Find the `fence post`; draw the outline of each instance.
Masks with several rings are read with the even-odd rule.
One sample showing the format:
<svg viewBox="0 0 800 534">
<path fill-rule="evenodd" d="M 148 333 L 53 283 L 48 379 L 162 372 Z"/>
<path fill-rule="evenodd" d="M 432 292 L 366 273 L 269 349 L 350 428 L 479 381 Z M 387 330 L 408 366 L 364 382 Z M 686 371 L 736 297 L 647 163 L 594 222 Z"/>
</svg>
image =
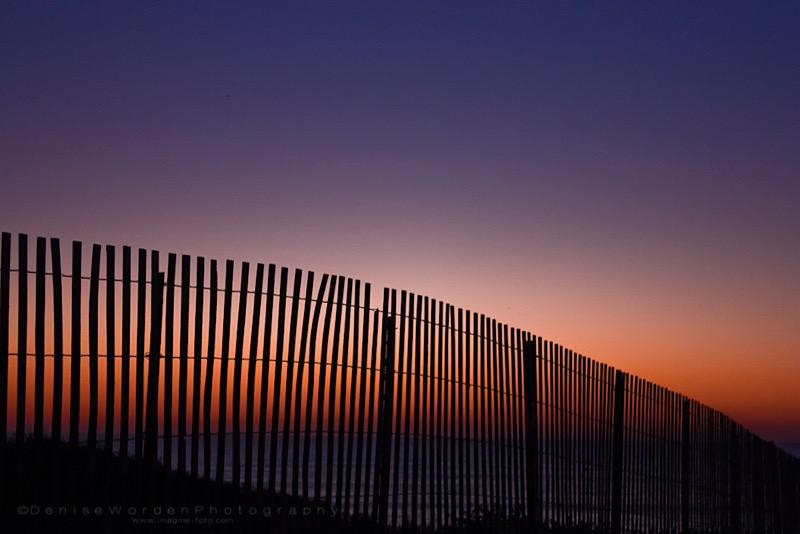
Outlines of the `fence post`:
<svg viewBox="0 0 800 534">
<path fill-rule="evenodd" d="M 388 524 L 389 477 L 390 467 L 390 454 L 391 442 L 394 384 L 394 317 L 384 312 L 382 339 L 381 382 L 379 393 L 379 411 L 380 415 L 378 431 L 377 460 L 378 494 L 376 500 L 378 507 L 377 524 Z"/>
<path fill-rule="evenodd" d="M 615 383 L 614 416 L 612 474 L 611 517 L 611 534 L 619 534 L 621 531 L 621 509 L 622 487 L 622 475 L 624 415 L 625 388 L 627 375 L 621 371 L 617 369 Z"/>
<path fill-rule="evenodd" d="M 688 534 L 689 530 L 689 507 L 691 486 L 690 485 L 690 477 L 691 473 L 690 466 L 690 403 L 689 399 L 683 399 L 682 422 L 682 438 L 681 461 L 682 472 L 681 477 L 681 533 Z"/>
<path fill-rule="evenodd" d="M 539 486 L 538 459 L 538 433 L 536 405 L 537 396 L 536 379 L 536 337 L 523 343 L 524 403 L 525 409 L 525 450 L 527 513 L 528 525 L 532 529 L 541 522 L 538 511 L 541 498 Z"/>
<path fill-rule="evenodd" d="M 148 380 L 146 398 L 144 458 L 145 462 L 155 465 L 157 461 L 158 420 L 158 391 L 160 368 L 160 356 L 164 276 L 163 272 L 158 272 L 154 278 L 152 285 L 150 353 L 149 357 Z"/>
</svg>

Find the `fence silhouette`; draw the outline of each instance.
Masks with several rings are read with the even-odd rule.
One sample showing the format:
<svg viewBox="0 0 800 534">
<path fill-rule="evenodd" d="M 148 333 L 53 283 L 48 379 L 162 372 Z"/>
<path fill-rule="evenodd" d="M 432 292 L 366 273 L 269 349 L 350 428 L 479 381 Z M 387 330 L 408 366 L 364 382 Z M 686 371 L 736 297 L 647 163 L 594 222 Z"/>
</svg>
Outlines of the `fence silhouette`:
<svg viewBox="0 0 800 534">
<path fill-rule="evenodd" d="M 334 506 L 346 515 L 366 516 L 381 526 L 415 525 L 433 529 L 479 524 L 498 527 L 513 521 L 536 529 L 580 525 L 611 532 L 799 532 L 800 515 L 800 461 L 753 434 L 723 414 L 686 397 L 593 360 L 527 332 L 425 296 L 386 288 L 377 306 L 367 282 L 259 264 L 225 262 L 221 281 L 217 261 L 142 250 L 93 245 L 89 251 L 73 241 L 70 273 L 63 272 L 59 239 L 37 238 L 32 269 L 27 236 L 3 234 L 0 262 L 0 395 L 8 409 L 0 410 L 0 444 L 50 440 L 142 462 L 155 461 L 192 477 L 251 488 L 265 495 L 285 494 Z M 127 481 L 107 480 L 99 470 L 86 475 L 100 489 L 127 485 Z"/>
</svg>

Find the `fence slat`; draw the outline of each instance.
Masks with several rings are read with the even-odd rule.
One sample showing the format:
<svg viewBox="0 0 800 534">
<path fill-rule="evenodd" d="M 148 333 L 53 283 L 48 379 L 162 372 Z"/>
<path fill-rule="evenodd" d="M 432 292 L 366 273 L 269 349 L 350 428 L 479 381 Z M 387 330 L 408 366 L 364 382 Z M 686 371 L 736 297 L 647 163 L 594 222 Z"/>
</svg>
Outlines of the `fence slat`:
<svg viewBox="0 0 800 534">
<path fill-rule="evenodd" d="M 211 444 L 212 434 L 212 402 L 216 348 L 217 312 L 218 290 L 218 283 L 217 260 L 210 260 L 209 320 L 207 346 L 204 392 L 203 413 L 204 473 L 204 477 L 207 481 L 211 476 L 211 466 L 212 448 Z"/>
<path fill-rule="evenodd" d="M 185 442 L 187 431 L 188 375 L 189 319 L 190 297 L 190 275 L 191 260 L 189 256 L 182 254 L 181 261 L 180 317 L 179 351 L 178 410 L 178 472 L 183 475 L 186 471 L 186 460 L 187 454 Z"/>
<path fill-rule="evenodd" d="M 233 387 L 232 396 L 232 483 L 235 488 L 240 487 L 241 473 L 240 443 L 241 435 L 240 423 L 241 417 L 241 390 L 243 359 L 243 353 L 249 280 L 249 263 L 243 261 L 240 276 L 239 304 L 236 327 L 236 334 L 234 356 Z"/>
<path fill-rule="evenodd" d="M 300 461 L 300 442 L 306 442 L 306 434 L 301 431 L 301 421 L 309 421 L 309 419 L 301 417 L 303 413 L 303 381 L 307 365 L 313 365 L 310 361 L 306 363 L 306 355 L 308 351 L 308 344 L 309 326 L 311 322 L 311 308 L 313 299 L 314 279 L 314 273 L 309 271 L 307 275 L 300 348 L 298 355 L 297 387 L 295 391 L 293 442 L 292 464 L 293 468 L 292 487 L 294 495 L 301 495 L 305 498 L 309 497 L 306 484 L 301 490 L 299 483 Z M 312 343 L 315 343 L 316 331 L 323 292 L 320 293 L 314 312 L 314 330 L 312 334 Z M 305 411 L 310 413 L 311 405 L 305 405 Z M 309 379 L 308 390 L 313 388 Z M 303 482 L 307 482 L 306 476 Z"/>
<path fill-rule="evenodd" d="M 378 486 L 374 483 L 374 479 L 370 477 L 371 473 L 371 466 L 376 464 L 376 473 L 379 460 L 376 453 L 376 457 L 373 463 L 373 442 L 377 442 L 377 438 L 374 433 L 375 430 L 376 420 L 380 413 L 378 408 L 380 400 L 379 394 L 380 382 L 380 377 L 376 378 L 378 357 L 377 355 L 379 343 L 378 341 L 379 325 L 379 310 L 376 308 L 373 314 L 373 326 L 369 396 L 370 401 L 369 405 L 367 434 L 369 438 L 367 443 L 366 456 L 365 487 L 370 487 L 370 481 L 372 490 L 369 494 L 371 503 L 366 503 L 365 506 L 370 512 L 370 517 L 377 522 L 377 507 L 375 506 L 376 500 L 375 496 L 378 492 Z"/>
<path fill-rule="evenodd" d="M 174 352 L 174 324 L 176 268 L 177 258 L 175 253 L 168 253 L 165 292 L 165 304 L 163 328 L 164 334 L 163 365 L 164 374 L 163 383 L 163 399 L 162 403 L 163 415 L 162 427 L 163 437 L 163 463 L 171 469 L 173 464 L 173 445 L 172 441 L 173 417 L 173 374 Z"/>
<path fill-rule="evenodd" d="M 205 289 L 204 285 L 205 281 L 205 262 L 203 257 L 198 257 L 196 261 L 194 340 L 193 369 L 192 405 L 191 474 L 193 478 L 199 477 L 199 437 L 201 413 L 200 408 L 201 397 L 203 328 L 204 299 Z"/>
<path fill-rule="evenodd" d="M 269 492 L 275 494 L 277 485 L 277 479 L 276 474 L 278 454 L 278 434 L 280 410 L 280 396 L 281 386 L 284 382 L 282 369 L 284 349 L 286 303 L 288 279 L 288 268 L 281 268 L 279 296 L 279 310 L 277 328 L 277 337 L 275 371 L 273 375 L 273 381 L 271 390 L 273 394 L 272 415 L 272 422 L 270 440 L 269 485 Z"/>
<path fill-rule="evenodd" d="M 28 304 L 28 258 L 27 235 L 20 234 L 18 240 L 18 333 L 17 338 L 18 342 L 17 359 L 17 405 L 16 428 L 16 441 L 18 445 L 22 444 L 25 438 L 26 430 L 27 372 L 27 344 L 28 336 L 27 332 Z"/>
<path fill-rule="evenodd" d="M 115 354 L 116 348 L 115 293 L 115 248 L 109 244 L 106 248 L 106 356 L 106 393 L 105 408 L 106 414 L 104 451 L 110 457 L 113 453 L 115 408 L 116 358 Z"/>
<path fill-rule="evenodd" d="M 331 368 L 328 395 L 322 405 L 328 408 L 327 420 L 326 473 L 326 490 L 325 501 L 328 506 L 333 504 L 334 482 L 334 458 L 335 428 L 335 411 L 339 358 L 339 346 L 342 323 L 342 308 L 344 303 L 345 277 L 338 277 L 338 293 L 335 312 L 333 344 L 331 354 Z"/>
<path fill-rule="evenodd" d="M 311 497 L 309 489 L 310 475 L 309 471 L 312 428 L 313 403 L 315 388 L 316 366 L 315 356 L 317 347 L 317 338 L 320 316 L 329 275 L 323 274 L 314 308 L 314 315 L 311 328 L 308 361 L 308 384 L 306 393 L 305 414 L 305 424 L 303 454 L 303 473 L 302 494 L 306 499 Z M 315 498 L 319 497 L 319 486 L 315 485 Z M 329 295 L 328 302 L 332 301 L 333 283 Z M 320 382 L 319 389 L 324 388 L 324 383 Z M 315 465 L 315 472 L 319 472 L 319 466 Z"/>
<path fill-rule="evenodd" d="M 287 486 L 289 459 L 289 444 L 293 402 L 295 388 L 300 389 L 300 385 L 295 384 L 295 370 L 297 325 L 299 310 L 302 279 L 302 270 L 296 269 L 294 275 L 293 291 L 291 296 L 292 304 L 290 315 L 288 348 L 286 354 L 287 369 L 285 382 L 286 386 L 282 412 L 283 417 L 282 463 L 284 467 L 281 471 L 280 484 L 281 492 L 288 494 L 289 490 Z M 299 419 L 299 411 L 293 416 Z"/>
<path fill-rule="evenodd" d="M 34 383 L 34 438 L 37 442 L 43 439 L 44 418 L 44 406 L 45 346 L 45 285 L 46 255 L 46 238 L 38 237 L 36 247 L 35 303 L 35 360 Z"/>
<path fill-rule="evenodd" d="M 338 443 L 336 447 L 337 455 L 337 466 L 336 487 L 337 505 L 341 510 L 343 498 L 344 470 L 345 427 L 347 376 L 347 370 L 349 350 L 349 337 L 351 325 L 353 280 L 348 277 L 346 287 L 346 297 L 344 315 L 344 330 L 342 335 L 341 360 L 341 381 L 339 389 L 339 401 L 335 413 L 338 420 Z M 331 405 L 336 404 L 336 394 L 331 397 Z M 343 513 L 347 513 L 346 507 Z"/>
<path fill-rule="evenodd" d="M 120 457 L 128 458 L 129 442 L 130 379 L 131 341 L 131 250 L 130 246 L 124 246 L 122 264 L 122 291 L 121 358 L 120 433 Z M 127 469 L 127 461 L 123 465 L 123 469 Z"/>
<path fill-rule="evenodd" d="M 144 409 L 144 392 L 145 354 L 147 350 L 145 346 L 145 334 L 146 300 L 147 252 L 143 249 L 138 249 L 137 295 L 137 320 L 136 349 L 137 353 L 136 362 L 136 373 L 135 390 L 136 394 L 135 405 L 134 453 L 136 461 L 141 460 L 143 453 Z"/>
<path fill-rule="evenodd" d="M 96 449 L 98 420 L 99 382 L 98 369 L 99 347 L 99 286 L 101 251 L 100 245 L 94 244 L 92 250 L 89 297 L 89 408 L 87 434 L 87 445 L 91 452 Z"/>
<path fill-rule="evenodd" d="M 227 433 L 227 420 L 228 380 L 230 344 L 231 316 L 233 286 L 234 264 L 233 260 L 226 260 L 226 267 L 223 308 L 222 337 L 221 342 L 219 391 L 217 415 L 218 419 L 217 444 L 216 473 L 216 483 L 221 488 L 225 481 L 224 477 L 225 469 Z"/>
<path fill-rule="evenodd" d="M 262 370 L 259 405 L 259 425 L 257 475 L 257 487 L 259 492 L 263 492 L 264 488 L 266 434 L 267 401 L 269 388 L 269 363 L 271 351 L 271 345 L 274 299 L 275 265 L 270 264 L 268 268 L 266 307 L 262 359 Z"/>
<path fill-rule="evenodd" d="M 358 516 L 363 508 L 366 512 L 367 508 L 365 496 L 362 509 L 362 473 L 366 473 L 364 488 L 368 487 L 366 483 L 369 479 L 369 467 L 370 457 L 368 453 L 366 457 L 367 467 L 363 467 L 364 457 L 364 435 L 368 422 L 365 418 L 366 406 L 371 403 L 371 399 L 367 400 L 367 377 L 369 349 L 370 309 L 370 284 L 366 283 L 364 289 L 364 316 L 361 336 L 362 346 L 360 352 L 361 359 L 359 367 L 359 384 L 357 426 L 358 431 L 357 438 L 355 482 L 354 494 L 355 498 L 354 509 L 354 514 Z M 371 439 L 371 435 L 367 432 L 367 439 Z M 358 315 L 356 321 L 356 331 L 358 324 Z"/>
<path fill-rule="evenodd" d="M 245 468 L 244 485 L 247 490 L 252 489 L 252 474 L 254 427 L 254 412 L 255 390 L 256 371 L 258 363 L 258 346 L 261 311 L 264 271 L 263 263 L 258 263 L 256 269 L 253 310 L 250 339 L 250 347 L 248 359 L 247 386 L 245 416 L 246 420 L 245 437 L 245 457 L 244 464 Z"/>
<path fill-rule="evenodd" d="M 345 473 L 346 473 L 344 503 L 344 514 L 348 516 L 352 514 L 351 499 L 353 492 L 352 485 L 353 467 L 354 431 L 357 403 L 360 399 L 356 396 L 358 389 L 357 384 L 358 376 L 360 305 L 360 281 L 356 280 L 355 284 L 353 308 L 352 347 L 352 354 L 350 358 L 349 399 L 349 410 L 347 436 L 347 449 Z M 359 493 L 355 493 L 357 503 Z M 344 437 L 344 432 L 340 435 Z"/>
</svg>

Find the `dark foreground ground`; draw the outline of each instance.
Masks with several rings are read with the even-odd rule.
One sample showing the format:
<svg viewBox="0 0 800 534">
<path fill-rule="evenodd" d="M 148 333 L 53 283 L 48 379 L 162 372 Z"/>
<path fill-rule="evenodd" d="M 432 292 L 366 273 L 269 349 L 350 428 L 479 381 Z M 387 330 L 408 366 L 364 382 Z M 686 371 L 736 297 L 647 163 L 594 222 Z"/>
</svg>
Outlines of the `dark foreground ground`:
<svg viewBox="0 0 800 534">
<path fill-rule="evenodd" d="M 150 464 L 90 451 L 85 447 L 73 448 L 61 443 L 27 441 L 21 446 L 11 443 L 0 449 L 2 470 L 0 532 L 61 532 L 72 531 L 122 533 L 178 532 L 239 533 L 329 533 L 344 532 L 351 534 L 374 532 L 394 533 L 429 532 L 433 529 L 415 528 L 391 529 L 379 526 L 366 517 L 345 518 L 334 508 L 323 503 L 250 491 L 173 472 L 156 463 Z M 552 532 L 589 533 L 598 531 L 584 527 L 573 527 L 568 529 L 532 528 L 520 518 L 502 518 L 486 514 L 475 514 L 473 518 L 437 532 Z"/>
</svg>

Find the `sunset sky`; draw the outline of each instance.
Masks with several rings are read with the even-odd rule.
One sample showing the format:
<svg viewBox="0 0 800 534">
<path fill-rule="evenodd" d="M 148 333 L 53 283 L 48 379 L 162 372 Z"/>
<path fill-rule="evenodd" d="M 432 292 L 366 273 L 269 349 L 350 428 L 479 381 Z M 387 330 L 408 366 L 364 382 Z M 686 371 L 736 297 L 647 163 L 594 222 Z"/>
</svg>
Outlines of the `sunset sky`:
<svg viewBox="0 0 800 534">
<path fill-rule="evenodd" d="M 11 1 L 0 5 L 0 228 L 4 231 L 256 262 L 265 262 L 360 278 L 380 291 L 388 286 L 430 296 L 529 331 L 717 408 L 769 440 L 800 443 L 800 10 L 795 2 L 188 2 L 34 3 Z"/>
</svg>

